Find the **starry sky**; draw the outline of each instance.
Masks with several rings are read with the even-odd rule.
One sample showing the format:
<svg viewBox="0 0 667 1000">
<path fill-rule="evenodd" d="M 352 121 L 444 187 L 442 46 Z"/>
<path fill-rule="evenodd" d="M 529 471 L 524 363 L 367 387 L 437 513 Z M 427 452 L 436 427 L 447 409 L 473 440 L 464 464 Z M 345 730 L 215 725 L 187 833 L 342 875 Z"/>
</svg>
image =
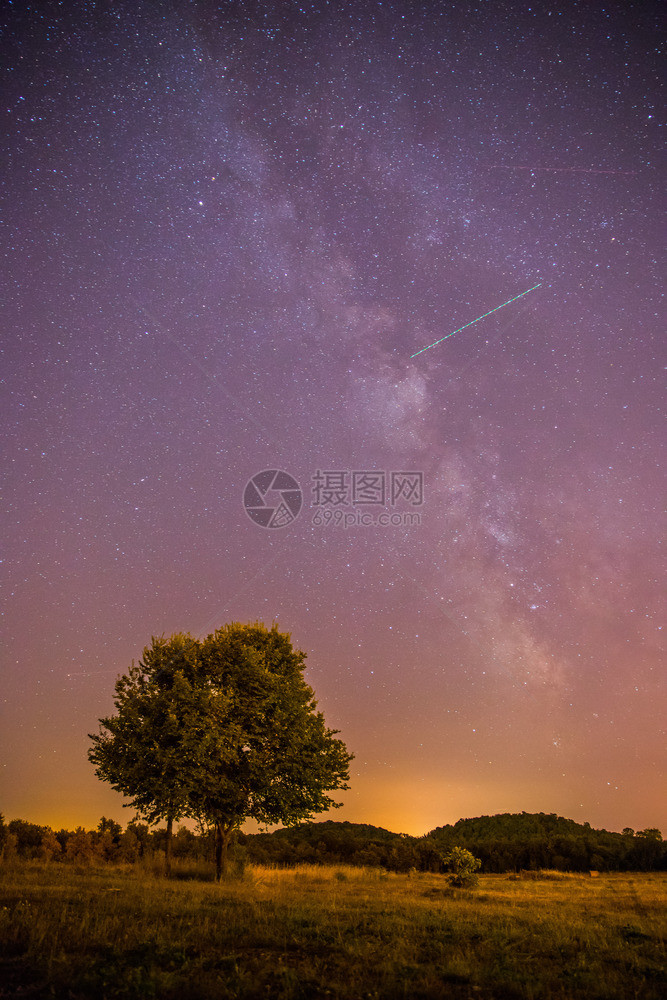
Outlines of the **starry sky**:
<svg viewBox="0 0 667 1000">
<path fill-rule="evenodd" d="M 661 309 L 658 6 L 649 2 L 473 3 L 320 0 L 60 2 L 3 4 L 3 417 L 6 481 L 0 759 L 0 806 L 5 816 L 58 826 L 95 825 L 102 814 L 129 822 L 121 797 L 97 780 L 85 756 L 99 717 L 112 711 L 113 684 L 155 635 L 186 631 L 201 637 L 228 621 L 276 621 L 308 655 L 307 675 L 327 720 L 355 754 L 343 808 L 328 816 L 418 834 L 465 816 L 524 810 L 552 812 L 609 829 L 667 827 L 661 615 L 659 370 L 664 364 Z M 243 508 L 247 481 L 265 469 L 288 472 L 301 488 L 301 510 L 285 527 L 261 527 Z M 273 490 L 264 503 L 276 509 L 284 493 Z"/>
</svg>

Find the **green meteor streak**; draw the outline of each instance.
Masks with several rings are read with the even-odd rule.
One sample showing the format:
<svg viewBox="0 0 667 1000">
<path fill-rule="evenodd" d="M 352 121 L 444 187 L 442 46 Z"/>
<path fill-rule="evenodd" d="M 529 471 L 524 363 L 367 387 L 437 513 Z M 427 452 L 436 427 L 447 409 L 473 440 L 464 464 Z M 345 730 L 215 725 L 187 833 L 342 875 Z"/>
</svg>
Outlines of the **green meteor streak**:
<svg viewBox="0 0 667 1000">
<path fill-rule="evenodd" d="M 410 356 L 413 358 L 427 350 L 437 345 L 450 337 L 485 318 L 495 312 L 526 295 L 530 292 L 540 287 L 542 283 L 540 283 L 517 295 L 487 312 L 479 317 L 465 324 L 465 325 L 433 343 L 421 349 Z"/>
</svg>

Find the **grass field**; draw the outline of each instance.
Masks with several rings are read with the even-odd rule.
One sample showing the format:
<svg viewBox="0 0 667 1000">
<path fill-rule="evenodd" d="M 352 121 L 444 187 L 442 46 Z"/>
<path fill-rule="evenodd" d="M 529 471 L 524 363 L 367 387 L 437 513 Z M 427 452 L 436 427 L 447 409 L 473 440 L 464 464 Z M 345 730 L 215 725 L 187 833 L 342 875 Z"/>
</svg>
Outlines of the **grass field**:
<svg viewBox="0 0 667 1000">
<path fill-rule="evenodd" d="M 539 877 L 513 880 L 504 875 L 484 876 L 474 893 L 450 889 L 444 876 L 426 874 L 398 875 L 369 869 L 301 867 L 285 870 L 250 867 L 243 876 L 219 885 L 181 875 L 169 881 L 129 868 L 76 869 L 66 865 L 0 866 L 0 997 L 135 998 L 286 998 L 480 998 L 571 998 L 631 1000 L 667 997 L 665 934 L 667 910 L 667 877 L 662 874 L 611 874 L 598 877 L 542 873 Z"/>
</svg>

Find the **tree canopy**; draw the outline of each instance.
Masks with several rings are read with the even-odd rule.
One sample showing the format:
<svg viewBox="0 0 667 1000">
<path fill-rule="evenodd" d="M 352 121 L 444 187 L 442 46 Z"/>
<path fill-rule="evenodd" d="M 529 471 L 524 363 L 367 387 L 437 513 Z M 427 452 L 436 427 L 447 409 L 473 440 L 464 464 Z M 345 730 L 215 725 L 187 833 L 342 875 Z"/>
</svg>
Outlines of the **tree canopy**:
<svg viewBox="0 0 667 1000">
<path fill-rule="evenodd" d="M 183 817 L 195 818 L 215 828 L 217 876 L 224 871 L 229 840 L 245 819 L 252 818 L 264 824 L 294 824 L 338 804 L 326 793 L 347 788 L 351 756 L 335 732 L 327 728 L 312 691 L 303 678 L 305 654 L 292 648 L 290 636 L 263 625 L 230 623 L 200 641 L 180 632 L 169 639 L 153 638 L 141 661 L 116 682 L 115 715 L 100 720 L 100 735 L 93 735 L 89 757 L 99 777 L 127 796 L 140 815 L 150 822 L 167 819 L 169 843 L 172 822 Z"/>
</svg>

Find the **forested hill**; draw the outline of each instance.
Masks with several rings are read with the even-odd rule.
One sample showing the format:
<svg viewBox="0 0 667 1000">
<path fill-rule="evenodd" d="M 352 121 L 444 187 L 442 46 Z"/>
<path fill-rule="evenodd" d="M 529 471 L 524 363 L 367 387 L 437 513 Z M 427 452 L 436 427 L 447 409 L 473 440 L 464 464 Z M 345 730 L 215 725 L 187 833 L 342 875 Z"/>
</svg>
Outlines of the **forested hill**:
<svg viewBox="0 0 667 1000">
<path fill-rule="evenodd" d="M 346 822 L 325 821 L 307 823 L 266 833 L 249 835 L 239 834 L 239 844 L 244 846 L 251 860 L 264 863 L 292 864 L 302 862 L 331 863 L 348 863 L 362 865 L 384 865 L 386 860 L 392 856 L 392 851 L 406 842 L 415 840 L 371 825 Z"/>
<path fill-rule="evenodd" d="M 496 872 L 548 868 L 566 871 L 609 870 L 644 870 L 667 869 L 667 844 L 662 842 L 660 831 L 650 829 L 636 833 L 628 828 L 622 833 L 609 832 L 551 814 L 502 814 L 460 820 L 454 824 L 437 828 L 419 839 L 369 825 L 330 821 L 311 823 L 267 833 L 240 835 L 239 840 L 250 860 L 262 863 L 292 864 L 302 862 L 380 865 L 393 870 L 439 870 L 442 856 L 454 846 L 465 847 L 482 860 L 484 872 Z"/>
<path fill-rule="evenodd" d="M 596 837 L 604 835 L 616 838 L 624 835 L 592 828 L 588 822 L 581 823 L 552 814 L 524 812 L 520 813 L 506 813 L 458 820 L 456 823 L 436 828 L 425 836 L 440 841 L 450 843 L 463 837 L 469 842 L 482 841 L 497 838 L 513 841 L 524 841 L 535 838 L 572 837 L 584 839 L 592 835 Z M 641 831 L 640 836 L 659 835 L 653 839 L 661 839 L 660 831 L 654 830 Z M 635 832 L 628 827 L 624 836 L 634 836 Z"/>
<path fill-rule="evenodd" d="M 456 845 L 465 846 L 482 860 L 484 870 L 491 872 L 518 869 L 553 868 L 559 870 L 645 870 L 667 868 L 667 845 L 663 843 L 660 830 L 649 829 L 636 833 L 628 827 L 621 834 L 592 828 L 588 822 L 582 824 L 553 814 L 523 812 L 519 814 L 507 813 L 459 820 L 456 824 L 436 828 L 424 838 L 443 852 Z"/>
</svg>

